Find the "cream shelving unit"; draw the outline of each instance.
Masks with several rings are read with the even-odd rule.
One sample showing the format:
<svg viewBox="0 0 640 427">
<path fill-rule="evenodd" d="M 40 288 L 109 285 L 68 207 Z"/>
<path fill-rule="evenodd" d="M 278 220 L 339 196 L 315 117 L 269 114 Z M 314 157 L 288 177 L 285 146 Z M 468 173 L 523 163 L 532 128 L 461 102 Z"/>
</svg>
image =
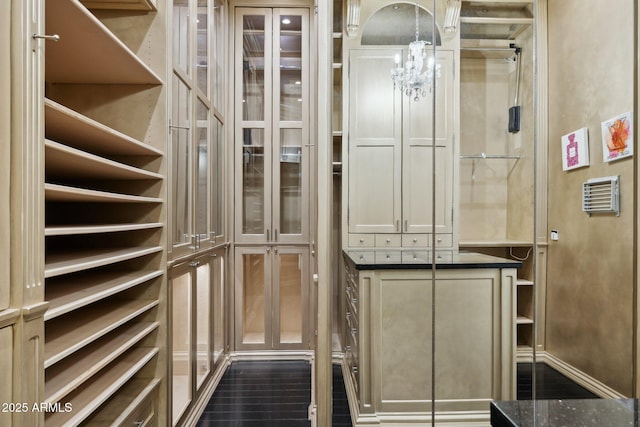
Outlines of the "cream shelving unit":
<svg viewBox="0 0 640 427">
<path fill-rule="evenodd" d="M 163 295 L 166 291 L 165 207 L 164 152 L 166 140 L 166 106 L 161 96 L 163 81 L 151 65 L 164 74 L 163 64 L 147 64 L 144 58 L 166 56 L 162 29 L 165 25 L 160 0 L 110 1 L 46 0 L 46 33 L 60 35 L 60 41 L 47 43 L 45 62 L 44 139 L 45 251 L 45 299 L 50 305 L 45 315 L 44 374 L 44 403 L 70 409 L 45 414 L 45 425 L 166 425 L 166 385 L 162 385 L 166 370 L 166 309 Z M 135 52 L 122 40 L 131 41 L 124 31 L 116 34 L 103 23 L 104 17 L 112 26 L 119 21 L 144 40 Z M 122 118 L 147 110 L 147 120 L 121 127 Z M 126 13 L 101 10 L 99 16 L 84 6 L 100 9 L 142 9 L 148 13 Z M 122 92 L 142 94 L 132 100 L 121 97 Z M 134 23 L 146 24 L 143 35 Z M 138 125 L 141 132 L 131 132 Z"/>
<path fill-rule="evenodd" d="M 460 241 L 460 251 L 469 251 L 507 258 L 522 260 L 522 267 L 517 270 L 518 277 L 516 281 L 516 330 L 517 356 L 519 361 L 528 361 L 532 356 L 534 340 L 534 281 L 533 258 L 534 245 L 530 242 L 520 241 Z"/>
</svg>

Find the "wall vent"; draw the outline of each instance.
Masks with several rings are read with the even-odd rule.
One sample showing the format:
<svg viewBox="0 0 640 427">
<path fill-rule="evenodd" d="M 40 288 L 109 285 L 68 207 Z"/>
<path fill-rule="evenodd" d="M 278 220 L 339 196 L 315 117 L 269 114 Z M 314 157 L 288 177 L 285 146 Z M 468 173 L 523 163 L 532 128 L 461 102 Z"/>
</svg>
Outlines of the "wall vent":
<svg viewBox="0 0 640 427">
<path fill-rule="evenodd" d="M 618 216 L 620 215 L 619 194 L 619 176 L 609 176 L 611 177 L 593 178 L 583 183 L 582 200 L 582 210 L 590 216 L 594 213 L 614 213 Z"/>
</svg>

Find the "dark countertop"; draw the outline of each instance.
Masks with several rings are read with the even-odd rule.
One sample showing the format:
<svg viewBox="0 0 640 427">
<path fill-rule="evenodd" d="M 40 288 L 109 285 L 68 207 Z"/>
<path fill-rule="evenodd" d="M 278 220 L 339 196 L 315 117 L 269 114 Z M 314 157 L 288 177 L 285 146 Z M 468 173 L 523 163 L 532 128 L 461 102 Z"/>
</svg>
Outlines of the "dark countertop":
<svg viewBox="0 0 640 427">
<path fill-rule="evenodd" d="M 638 426 L 640 422 L 639 411 L 640 402 L 636 399 L 579 399 L 575 400 L 541 400 L 499 401 L 491 403 L 491 426 L 496 427 L 607 427 Z"/>
<path fill-rule="evenodd" d="M 365 250 L 349 250 L 343 251 L 346 257 L 351 260 L 357 270 L 382 270 L 405 269 L 432 269 L 432 251 L 425 250 L 393 249 L 371 249 Z M 522 262 L 478 253 L 441 250 L 435 250 L 436 269 L 464 269 L 487 268 L 518 268 L 522 266 Z"/>
</svg>

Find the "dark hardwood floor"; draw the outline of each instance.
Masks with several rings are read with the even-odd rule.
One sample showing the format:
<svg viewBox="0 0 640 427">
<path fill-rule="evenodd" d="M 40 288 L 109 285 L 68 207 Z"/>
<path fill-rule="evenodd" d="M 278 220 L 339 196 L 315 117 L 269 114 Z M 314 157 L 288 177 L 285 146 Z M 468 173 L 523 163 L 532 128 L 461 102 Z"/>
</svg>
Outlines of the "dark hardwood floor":
<svg viewBox="0 0 640 427">
<path fill-rule="evenodd" d="M 226 372 L 198 422 L 197 427 L 310 427 L 308 412 L 311 396 L 311 364 L 306 361 L 241 361 L 233 363 Z M 537 399 L 571 399 L 598 398 L 596 396 L 545 364 L 539 364 L 536 370 L 537 380 Z M 342 373 L 340 365 L 333 365 L 333 427 L 348 427 L 352 426 Z M 519 400 L 531 399 L 532 375 L 532 363 L 519 363 L 518 368 L 517 395 Z"/>
<path fill-rule="evenodd" d="M 598 398 L 598 397 L 551 367 L 543 363 L 536 363 L 536 399 L 579 399 Z M 518 363 L 517 368 L 517 400 L 528 400 L 532 399 L 532 379 L 533 363 Z"/>
</svg>

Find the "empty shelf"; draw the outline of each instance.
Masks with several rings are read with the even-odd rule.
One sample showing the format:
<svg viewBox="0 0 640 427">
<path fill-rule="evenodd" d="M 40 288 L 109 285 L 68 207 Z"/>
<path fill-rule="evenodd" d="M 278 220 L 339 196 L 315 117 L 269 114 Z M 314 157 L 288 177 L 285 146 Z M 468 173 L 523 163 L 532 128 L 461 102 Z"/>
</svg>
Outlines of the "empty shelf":
<svg viewBox="0 0 640 427">
<path fill-rule="evenodd" d="M 136 258 L 162 251 L 162 247 L 157 246 L 153 247 L 106 248 L 89 250 L 61 252 L 62 253 L 47 253 L 45 261 L 45 278 L 53 277 L 61 275 L 90 269 Z"/>
<path fill-rule="evenodd" d="M 122 10 L 134 10 L 155 11 L 156 9 L 155 0 L 80 0 L 87 8 L 92 9 Z"/>
<path fill-rule="evenodd" d="M 70 179 L 84 178 L 93 179 L 130 180 L 157 180 L 162 179 L 162 175 L 110 160 L 49 140 L 45 140 L 45 167 L 47 176 L 52 177 Z"/>
<path fill-rule="evenodd" d="M 45 415 L 45 421 L 47 425 L 78 425 L 95 411 L 125 384 L 152 359 L 158 352 L 158 348 L 140 348 L 132 350 L 122 357 L 115 363 L 95 376 L 82 387 L 75 391 L 67 401 L 74 410 L 69 412 L 53 412 Z"/>
<path fill-rule="evenodd" d="M 45 24 L 46 34 L 57 34 L 61 39 L 55 43 L 47 43 L 45 54 L 45 81 L 52 83 L 92 84 L 162 84 L 161 79 L 83 5 L 77 0 L 46 0 L 45 5 Z"/>
<path fill-rule="evenodd" d="M 150 229 L 163 227 L 163 223 L 125 223 L 123 224 L 113 224 L 91 225 L 77 225 L 55 226 L 49 226 L 45 227 L 45 236 L 81 235 L 86 234 L 94 234 L 118 232 Z"/>
<path fill-rule="evenodd" d="M 46 137 L 93 153 L 117 155 L 161 156 L 162 152 L 129 136 L 124 134 L 68 108 L 49 99 L 45 99 L 45 131 Z"/>
<path fill-rule="evenodd" d="M 521 325 L 528 324 L 532 324 L 534 323 L 532 319 L 526 318 L 528 317 L 518 315 L 516 320 L 516 324 Z"/>
<path fill-rule="evenodd" d="M 152 379 L 133 379 L 126 384 L 122 389 L 121 393 L 115 396 L 98 411 L 88 422 L 93 427 L 121 426 L 136 409 L 146 400 L 155 393 L 158 388 L 160 381 L 157 377 Z"/>
<path fill-rule="evenodd" d="M 47 368 L 67 357 L 94 341 L 100 338 L 139 315 L 158 305 L 158 300 L 144 301 L 146 300 L 126 301 L 118 300 L 103 303 L 94 308 L 83 310 L 71 316 L 56 319 L 45 323 L 45 358 L 44 367 Z"/>
<path fill-rule="evenodd" d="M 158 322 L 132 323 L 118 329 L 102 339 L 93 346 L 89 347 L 84 351 L 75 354 L 54 365 L 45 371 L 45 401 L 49 403 L 58 402 L 132 347 L 143 339 L 159 326 Z"/>
<path fill-rule="evenodd" d="M 45 298 L 50 304 L 49 308 L 45 314 L 45 322 L 67 313 L 139 285 L 155 278 L 162 276 L 163 272 L 160 270 L 155 271 L 138 271 L 127 273 L 122 271 L 95 273 L 90 275 L 59 279 L 54 283 L 47 282 L 45 286 Z"/>
<path fill-rule="evenodd" d="M 52 201 L 75 202 L 101 202 L 124 203 L 161 203 L 163 199 L 156 198 L 116 193 L 72 187 L 54 184 L 45 183 L 45 201 Z"/>
</svg>

